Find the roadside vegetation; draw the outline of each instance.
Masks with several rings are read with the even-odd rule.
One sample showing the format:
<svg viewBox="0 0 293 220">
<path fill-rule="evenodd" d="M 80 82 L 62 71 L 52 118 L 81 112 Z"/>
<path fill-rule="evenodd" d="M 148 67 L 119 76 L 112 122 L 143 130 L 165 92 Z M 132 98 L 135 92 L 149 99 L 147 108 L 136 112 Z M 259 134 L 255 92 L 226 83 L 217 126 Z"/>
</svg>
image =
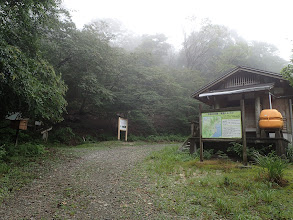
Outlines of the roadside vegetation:
<svg viewBox="0 0 293 220">
<path fill-rule="evenodd" d="M 263 156 L 258 153 L 255 153 L 256 160 L 252 162 L 251 168 L 243 168 L 241 163 L 232 161 L 228 157 L 205 159 L 204 162 L 200 162 L 197 155 L 190 155 L 187 153 L 178 152 L 178 146 L 173 146 L 152 154 L 144 162 L 134 173 L 140 177 L 149 179 L 149 183 L 144 189 L 152 198 L 155 209 L 163 213 L 168 216 L 196 219 L 293 219 L 293 169 L 292 165 L 271 153 L 267 156 Z"/>
</svg>

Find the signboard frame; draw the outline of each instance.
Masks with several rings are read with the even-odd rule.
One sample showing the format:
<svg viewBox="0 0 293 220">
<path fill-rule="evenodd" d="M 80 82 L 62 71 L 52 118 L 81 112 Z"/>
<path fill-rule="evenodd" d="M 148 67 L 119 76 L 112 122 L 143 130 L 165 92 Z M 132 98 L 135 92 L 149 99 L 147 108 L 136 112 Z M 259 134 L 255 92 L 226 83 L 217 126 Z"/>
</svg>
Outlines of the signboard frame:
<svg viewBox="0 0 293 220">
<path fill-rule="evenodd" d="M 204 112 L 201 113 L 202 131 L 201 129 L 203 139 L 230 139 L 228 138 L 237 139 L 242 139 L 242 132 L 241 115 L 241 111 L 240 109 L 227 111 L 228 110 L 224 109 L 223 110 Z M 209 123 L 212 123 L 213 120 L 217 124 L 214 129 L 214 133 L 209 133 L 210 129 L 211 131 L 213 129 L 209 128 Z M 229 133 L 230 131 L 234 131 L 234 133 Z"/>
<path fill-rule="evenodd" d="M 202 110 L 202 106 L 203 105 L 199 104 L 199 127 L 200 135 L 199 139 L 200 149 L 200 161 L 203 162 L 203 143 L 207 141 L 214 141 L 218 142 L 223 141 L 230 142 L 228 141 L 242 142 L 243 146 L 243 161 L 244 165 L 247 165 L 247 159 L 246 134 L 245 115 L 245 104 L 244 99 L 240 99 L 240 109 L 239 107 L 233 108 L 235 107 L 219 109 L 206 110 Z M 203 138 L 202 135 L 202 113 L 222 112 L 231 112 L 234 111 L 240 111 L 241 113 L 241 138 Z"/>
<path fill-rule="evenodd" d="M 128 119 L 123 118 L 119 117 L 118 120 L 118 140 L 120 140 L 120 135 L 121 131 L 125 131 L 125 141 L 127 141 L 128 131 Z"/>
</svg>

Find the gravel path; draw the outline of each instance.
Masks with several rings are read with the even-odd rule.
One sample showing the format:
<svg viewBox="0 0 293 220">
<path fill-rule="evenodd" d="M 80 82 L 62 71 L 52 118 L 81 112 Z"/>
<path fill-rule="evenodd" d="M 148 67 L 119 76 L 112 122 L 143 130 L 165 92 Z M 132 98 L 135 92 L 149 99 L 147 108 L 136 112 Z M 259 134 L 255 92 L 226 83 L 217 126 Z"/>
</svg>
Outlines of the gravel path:
<svg viewBox="0 0 293 220">
<path fill-rule="evenodd" d="M 144 146 L 127 146 L 103 149 L 104 150 L 90 150 L 83 156 L 70 162 L 65 162 L 44 177 L 36 180 L 16 193 L 13 197 L 3 202 L 0 208 L 0 218 L 3 219 L 99 219 L 152 219 L 152 208 L 147 206 L 147 204 L 152 205 L 142 196 L 135 196 L 139 194 L 132 193 L 136 190 L 131 184 L 127 184 L 127 173 L 140 161 L 151 152 L 162 148 L 166 145 L 146 145 Z"/>
</svg>

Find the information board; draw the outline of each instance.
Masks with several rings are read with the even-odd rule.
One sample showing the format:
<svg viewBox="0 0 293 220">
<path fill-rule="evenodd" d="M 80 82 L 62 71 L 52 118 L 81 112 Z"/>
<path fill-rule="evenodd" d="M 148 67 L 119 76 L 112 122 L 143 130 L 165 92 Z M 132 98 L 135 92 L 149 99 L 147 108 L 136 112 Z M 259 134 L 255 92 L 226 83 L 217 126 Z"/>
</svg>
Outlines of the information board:
<svg viewBox="0 0 293 220">
<path fill-rule="evenodd" d="M 202 113 L 201 118 L 202 116 L 202 138 L 242 138 L 241 116 L 241 111 L 226 111 L 224 112 L 216 112 Z"/>
<path fill-rule="evenodd" d="M 121 131 L 125 131 L 125 141 L 127 141 L 128 129 L 128 119 L 126 119 L 119 117 L 118 120 L 118 140 L 120 140 L 120 133 Z"/>
<path fill-rule="evenodd" d="M 120 124 L 119 122 L 120 126 L 120 130 L 122 131 L 126 131 L 127 129 L 127 121 L 128 123 L 127 119 L 120 118 Z"/>
</svg>

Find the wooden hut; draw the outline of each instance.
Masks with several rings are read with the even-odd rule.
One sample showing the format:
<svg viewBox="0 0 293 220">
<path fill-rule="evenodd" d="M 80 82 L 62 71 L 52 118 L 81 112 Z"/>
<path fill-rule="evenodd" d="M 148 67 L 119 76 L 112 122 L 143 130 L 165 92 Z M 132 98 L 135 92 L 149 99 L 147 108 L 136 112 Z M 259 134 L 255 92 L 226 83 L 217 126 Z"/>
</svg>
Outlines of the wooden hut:
<svg viewBox="0 0 293 220">
<path fill-rule="evenodd" d="M 209 83 L 192 94 L 192 97 L 209 106 L 214 111 L 218 109 L 240 108 L 241 101 L 244 105 L 243 109 L 245 113 L 244 123 L 245 123 L 244 131 L 248 142 L 253 143 L 280 143 L 280 139 L 283 142 L 292 142 L 293 133 L 292 106 L 293 90 L 288 81 L 283 79 L 281 74 L 257 69 L 241 66 L 235 68 Z M 261 110 L 270 108 L 277 109 L 282 114 L 284 122 L 283 128 L 281 131 L 281 137 L 272 131 L 267 131 L 264 133 L 259 127 L 259 118 Z M 279 153 L 280 154 L 284 153 L 282 148 Z"/>
</svg>

